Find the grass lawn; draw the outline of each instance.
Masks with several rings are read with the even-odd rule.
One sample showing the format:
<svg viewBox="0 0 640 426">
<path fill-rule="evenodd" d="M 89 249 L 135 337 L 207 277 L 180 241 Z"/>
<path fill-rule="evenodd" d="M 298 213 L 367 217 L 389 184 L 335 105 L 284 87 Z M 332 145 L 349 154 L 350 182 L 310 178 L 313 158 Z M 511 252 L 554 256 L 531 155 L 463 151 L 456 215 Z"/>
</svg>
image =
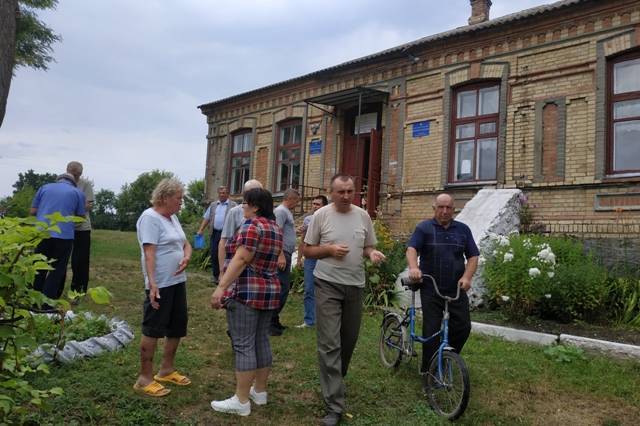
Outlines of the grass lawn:
<svg viewBox="0 0 640 426">
<path fill-rule="evenodd" d="M 251 415 L 245 418 L 213 412 L 209 404 L 212 399 L 226 398 L 234 392 L 233 359 L 227 335 L 224 311 L 212 311 L 209 306 L 211 291 L 208 272 L 191 271 L 188 277 L 189 301 L 189 336 L 181 343 L 177 358 L 177 367 L 192 378 L 193 384 L 186 388 L 173 387 L 169 397 L 158 399 L 137 395 L 132 388 L 138 369 L 138 350 L 143 288 L 138 249 L 134 233 L 94 231 L 90 284 L 107 286 L 115 296 L 113 310 L 82 303 L 80 307 L 108 313 L 128 320 L 136 334 L 136 340 L 124 350 L 70 365 L 53 367 L 50 375 L 39 378 L 36 386 L 63 386 L 65 395 L 49 402 L 50 410 L 39 415 L 35 413 L 30 420 L 43 424 L 260 424 L 297 425 L 316 424 L 323 411 L 318 376 L 314 330 L 289 328 L 282 337 L 273 337 L 274 365 L 269 388 L 269 405 L 262 407 L 253 406 Z M 562 365 L 544 356 L 543 348 L 505 342 L 500 340 L 472 335 L 463 354 L 469 367 L 472 387 L 470 403 L 459 423 L 476 425 L 551 424 L 601 425 L 636 424 L 640 414 L 640 363 L 615 361 L 599 356 Z M 381 313 L 372 312 L 365 314 L 360 337 L 347 378 L 348 412 L 354 416 L 343 423 L 353 425 L 393 425 L 444 424 L 432 413 L 421 393 L 416 361 L 403 365 L 396 371 L 383 369 L 378 359 L 377 344 Z M 283 322 L 291 327 L 302 321 L 302 297 L 293 294 L 283 314 Z"/>
</svg>

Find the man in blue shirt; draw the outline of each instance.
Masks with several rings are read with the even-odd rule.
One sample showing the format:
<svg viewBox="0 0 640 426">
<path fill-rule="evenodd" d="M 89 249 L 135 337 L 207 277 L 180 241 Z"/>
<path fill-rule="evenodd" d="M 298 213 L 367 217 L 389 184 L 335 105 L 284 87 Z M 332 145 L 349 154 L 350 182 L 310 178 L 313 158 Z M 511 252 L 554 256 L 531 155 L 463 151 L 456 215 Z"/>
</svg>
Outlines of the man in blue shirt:
<svg viewBox="0 0 640 426">
<path fill-rule="evenodd" d="M 461 351 L 470 333 L 471 327 L 468 298 L 466 292 L 469 288 L 478 263 L 479 251 L 468 226 L 453 219 L 454 207 L 454 198 L 448 194 L 439 194 L 433 204 L 434 218 L 419 223 L 410 239 L 406 253 L 409 269 L 409 277 L 416 281 L 422 280 L 422 274 L 429 274 L 434 278 L 442 295 L 455 296 L 457 285 L 462 288 L 459 300 L 449 304 L 450 319 L 449 324 L 449 343 L 457 353 Z M 423 315 L 423 336 L 431 336 L 440 330 L 444 306 L 444 301 L 435 294 L 431 281 L 424 281 L 420 293 Z M 423 345 L 421 372 L 427 372 L 431 358 L 441 343 L 435 339 Z M 418 254 L 421 258 L 418 266 Z"/>
<path fill-rule="evenodd" d="M 210 249 L 212 269 L 212 283 L 216 285 L 219 279 L 220 269 L 218 254 L 218 248 L 225 219 L 230 210 L 238 204 L 234 201 L 229 199 L 229 193 L 227 187 L 221 186 L 217 189 L 218 195 L 218 201 L 212 202 L 204 214 L 202 222 L 197 232 L 200 236 L 209 223 L 211 231 L 210 242 Z"/>
<path fill-rule="evenodd" d="M 43 270 L 39 271 L 34 281 L 34 289 L 40 291 L 52 299 L 58 299 L 62 293 L 67 265 L 71 253 L 74 236 L 74 222 L 69 222 L 58 223 L 61 232 L 50 231 L 50 238 L 42 241 L 34 252 L 39 253 L 54 261 L 50 264 L 54 269 L 49 271 Z M 49 224 L 49 220 L 44 216 L 58 212 L 63 216 L 85 216 L 85 195 L 76 188 L 77 180 L 72 174 L 65 173 L 57 177 L 57 182 L 43 185 L 37 192 L 32 202 L 30 213 L 37 216 L 38 220 Z"/>
</svg>

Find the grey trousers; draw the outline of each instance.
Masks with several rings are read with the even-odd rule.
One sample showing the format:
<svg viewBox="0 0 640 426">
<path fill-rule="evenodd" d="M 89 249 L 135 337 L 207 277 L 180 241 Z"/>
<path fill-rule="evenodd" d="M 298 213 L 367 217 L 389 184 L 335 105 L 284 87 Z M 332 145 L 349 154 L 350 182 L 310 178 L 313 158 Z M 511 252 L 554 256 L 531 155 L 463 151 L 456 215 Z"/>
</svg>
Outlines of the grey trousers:
<svg viewBox="0 0 640 426">
<path fill-rule="evenodd" d="M 318 359 L 319 359 L 320 381 L 323 397 L 328 410 L 337 413 L 345 413 L 345 388 L 343 377 L 347 374 L 348 368 L 359 334 L 362 315 L 363 288 L 334 283 L 315 278 L 316 322 Z"/>
</svg>

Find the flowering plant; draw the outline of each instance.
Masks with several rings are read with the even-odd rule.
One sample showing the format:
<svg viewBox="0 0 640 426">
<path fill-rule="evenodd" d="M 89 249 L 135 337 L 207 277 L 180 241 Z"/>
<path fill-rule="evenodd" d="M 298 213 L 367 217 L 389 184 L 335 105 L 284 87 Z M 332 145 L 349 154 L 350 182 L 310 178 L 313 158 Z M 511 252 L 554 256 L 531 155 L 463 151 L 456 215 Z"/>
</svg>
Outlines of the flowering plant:
<svg viewBox="0 0 640 426">
<path fill-rule="evenodd" d="M 579 241 L 566 238 L 548 237 L 537 235 L 511 235 L 510 237 L 500 236 L 493 236 L 488 246 L 484 251 L 484 276 L 487 287 L 489 301 L 502 307 L 508 316 L 517 320 L 532 315 L 563 321 L 569 321 L 576 318 L 589 319 L 603 311 L 607 292 L 606 272 L 589 253 L 585 254 L 582 245 Z"/>
</svg>

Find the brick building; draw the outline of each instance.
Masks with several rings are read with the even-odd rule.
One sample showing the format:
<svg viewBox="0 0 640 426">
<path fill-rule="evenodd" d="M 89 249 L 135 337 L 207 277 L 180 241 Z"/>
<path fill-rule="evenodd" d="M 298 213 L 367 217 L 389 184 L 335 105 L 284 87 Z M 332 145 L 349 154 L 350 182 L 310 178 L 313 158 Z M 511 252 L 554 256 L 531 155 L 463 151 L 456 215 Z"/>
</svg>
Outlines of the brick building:
<svg viewBox="0 0 640 426">
<path fill-rule="evenodd" d="M 257 178 L 276 194 L 289 186 L 299 186 L 306 197 L 326 188 L 331 175 L 340 171 L 353 175 L 362 194 L 358 201 L 372 212 L 376 206 L 397 233 L 410 232 L 417 222 L 429 214 L 432 195 L 445 190 L 456 195 L 458 209 L 482 187 L 520 188 L 528 194 L 535 218 L 548 232 L 574 234 L 616 250 L 622 237 L 629 244 L 621 251 L 638 253 L 640 234 L 640 0 L 566 0 L 489 20 L 491 0 L 471 0 L 470 25 L 435 35 L 293 79 L 199 106 L 208 121 L 206 181 L 208 197 L 214 197 L 216 185 L 229 184 L 232 193 L 239 193 L 246 178 Z"/>
</svg>

